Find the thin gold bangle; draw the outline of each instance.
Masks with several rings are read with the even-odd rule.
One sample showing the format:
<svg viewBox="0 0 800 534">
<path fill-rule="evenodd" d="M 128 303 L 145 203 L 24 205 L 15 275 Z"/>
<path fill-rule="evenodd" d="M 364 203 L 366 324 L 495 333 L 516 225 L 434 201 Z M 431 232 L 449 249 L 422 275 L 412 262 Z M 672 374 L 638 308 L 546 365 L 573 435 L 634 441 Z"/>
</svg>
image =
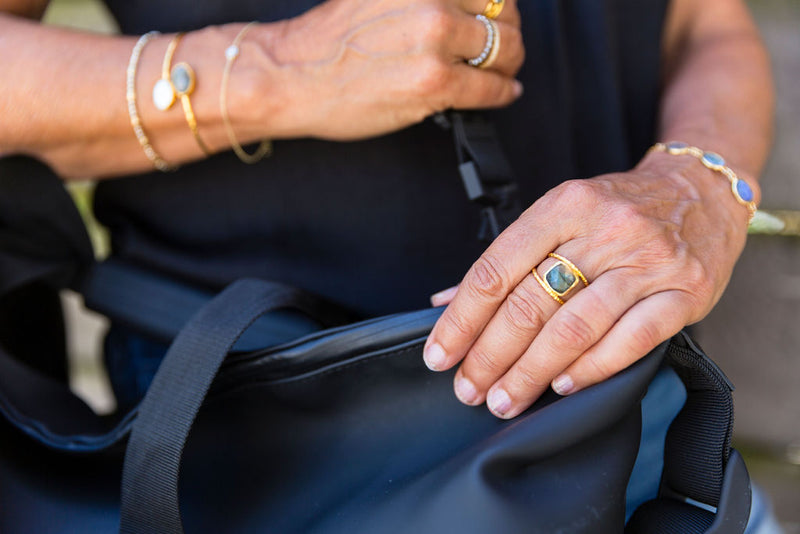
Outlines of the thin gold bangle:
<svg viewBox="0 0 800 534">
<path fill-rule="evenodd" d="M 161 78 L 154 84 L 152 96 L 155 107 L 161 111 L 166 111 L 170 109 L 176 100 L 176 94 L 170 78 L 171 63 L 176 49 L 184 33 L 180 32 L 175 35 L 169 44 L 162 62 Z"/>
<path fill-rule="evenodd" d="M 244 26 L 236 36 L 233 42 L 225 51 L 226 63 L 223 72 L 220 90 L 220 110 L 228 138 L 232 149 L 240 160 L 247 164 L 252 164 L 256 163 L 266 156 L 270 155 L 272 151 L 272 144 L 270 140 L 264 139 L 253 154 L 248 154 L 237 140 L 230 118 L 227 106 L 227 88 L 232 67 L 235 61 L 240 54 L 240 45 L 246 33 L 258 21 L 253 21 Z"/>
<path fill-rule="evenodd" d="M 126 74 L 126 95 L 127 105 L 130 122 L 136 137 L 146 156 L 151 161 L 155 168 L 163 172 L 167 172 L 175 169 L 176 167 L 169 164 L 159 156 L 152 146 L 142 126 L 137 107 L 136 78 L 139 60 L 141 53 L 145 46 L 151 39 L 159 34 L 159 32 L 151 31 L 141 36 L 133 48 Z"/>
<path fill-rule="evenodd" d="M 181 101 L 187 123 L 200 149 L 207 155 L 212 155 L 213 153 L 208 147 L 202 139 L 200 135 L 196 116 L 191 104 L 190 95 L 194 92 L 197 81 L 195 73 L 192 67 L 187 62 L 180 62 L 172 67 L 170 74 L 170 81 L 177 96 Z"/>
</svg>

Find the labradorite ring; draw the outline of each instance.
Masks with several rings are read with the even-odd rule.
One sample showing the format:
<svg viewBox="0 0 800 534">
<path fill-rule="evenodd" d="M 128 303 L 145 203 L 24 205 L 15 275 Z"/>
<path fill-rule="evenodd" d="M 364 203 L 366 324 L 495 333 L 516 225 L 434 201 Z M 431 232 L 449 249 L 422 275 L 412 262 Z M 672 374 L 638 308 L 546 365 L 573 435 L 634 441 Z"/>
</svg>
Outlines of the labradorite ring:
<svg viewBox="0 0 800 534">
<path fill-rule="evenodd" d="M 550 296 L 560 304 L 566 303 L 563 298 L 577 286 L 579 282 L 583 283 L 584 287 L 589 285 L 589 282 L 577 266 L 565 257 L 553 252 L 547 254 L 558 261 L 548 269 L 543 277 L 539 275 L 536 268 L 532 268 L 532 274 L 537 281 Z"/>
</svg>

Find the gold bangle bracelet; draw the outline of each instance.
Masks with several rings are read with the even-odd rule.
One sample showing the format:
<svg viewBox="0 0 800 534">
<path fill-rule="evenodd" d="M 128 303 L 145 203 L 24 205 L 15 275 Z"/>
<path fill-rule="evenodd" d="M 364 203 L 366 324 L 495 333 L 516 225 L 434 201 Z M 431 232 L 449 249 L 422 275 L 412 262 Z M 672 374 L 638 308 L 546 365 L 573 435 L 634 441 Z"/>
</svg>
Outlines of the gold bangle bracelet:
<svg viewBox="0 0 800 534">
<path fill-rule="evenodd" d="M 270 155 L 272 151 L 272 144 L 270 140 L 262 140 L 256 151 L 252 154 L 247 153 L 237 139 L 230 118 L 227 106 L 227 88 L 233 64 L 240 54 L 240 45 L 247 31 L 258 22 L 254 21 L 244 26 L 236 36 L 233 42 L 225 51 L 226 63 L 223 72 L 220 90 L 220 111 L 228 138 L 232 149 L 240 160 L 247 164 L 252 164 L 256 163 L 266 156 Z"/>
<path fill-rule="evenodd" d="M 133 48 L 126 74 L 126 93 L 127 107 L 131 125 L 138 141 L 148 159 L 151 161 L 155 168 L 163 172 L 174 170 L 176 167 L 169 164 L 159 156 L 153 148 L 142 126 L 137 107 L 136 78 L 139 60 L 141 53 L 145 46 L 151 39 L 159 34 L 159 32 L 151 31 L 141 36 Z"/>
<path fill-rule="evenodd" d="M 212 152 L 205 143 L 200 136 L 196 117 L 190 101 L 190 95 L 194 92 L 196 85 L 196 76 L 194 71 L 188 63 L 180 62 L 175 65 L 171 70 L 170 79 L 176 95 L 181 101 L 186 121 L 200 149 L 207 155 L 212 155 Z"/>
<path fill-rule="evenodd" d="M 185 33 L 181 32 L 176 34 L 170 42 L 166 51 L 162 64 L 161 78 L 154 84 L 152 95 L 153 101 L 156 108 L 161 111 L 165 111 L 171 108 L 176 99 L 176 94 L 170 78 L 171 62 L 178 44 Z"/>
</svg>

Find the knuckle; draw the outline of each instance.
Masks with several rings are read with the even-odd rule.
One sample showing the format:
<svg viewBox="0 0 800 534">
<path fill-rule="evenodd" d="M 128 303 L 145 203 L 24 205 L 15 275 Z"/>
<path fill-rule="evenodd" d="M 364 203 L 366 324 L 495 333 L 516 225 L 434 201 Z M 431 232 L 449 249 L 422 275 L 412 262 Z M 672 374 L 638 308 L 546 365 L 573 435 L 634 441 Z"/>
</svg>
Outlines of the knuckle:
<svg viewBox="0 0 800 534">
<path fill-rule="evenodd" d="M 644 321 L 630 330 L 630 337 L 633 353 L 640 357 L 643 356 L 662 341 L 662 334 L 656 323 L 649 321 Z"/>
<path fill-rule="evenodd" d="M 545 315 L 538 301 L 529 288 L 523 288 L 522 285 L 507 296 L 506 303 L 506 312 L 504 315 L 509 328 L 516 336 L 528 335 L 533 331 L 539 331 L 543 325 Z"/>
<path fill-rule="evenodd" d="M 421 16 L 416 19 L 418 25 L 417 32 L 423 41 L 435 45 L 445 42 L 455 29 L 454 24 L 454 18 L 450 12 L 442 5 L 430 4 Z"/>
<path fill-rule="evenodd" d="M 550 378 L 537 367 L 529 365 L 520 365 L 514 368 L 513 380 L 520 389 L 527 392 L 542 390 L 546 389 L 550 383 Z"/>
<path fill-rule="evenodd" d="M 587 180 L 574 179 L 565 182 L 554 189 L 557 195 L 557 199 L 561 202 L 573 206 L 595 206 L 597 198 L 595 188 L 591 182 Z"/>
<path fill-rule="evenodd" d="M 563 308 L 557 319 L 556 317 L 550 321 L 557 321 L 553 326 L 552 333 L 556 347 L 587 348 L 594 344 L 595 338 L 595 334 L 590 324 L 580 316 L 565 308 Z"/>
<path fill-rule="evenodd" d="M 473 367 L 473 371 L 477 371 L 478 374 L 482 374 L 497 375 L 501 374 L 503 370 L 499 361 L 491 354 L 485 350 L 477 347 L 475 347 L 470 353 L 467 358 L 467 360 L 472 362 Z"/>
<path fill-rule="evenodd" d="M 596 375 L 595 379 L 604 379 L 610 377 L 615 374 L 615 372 L 604 358 L 598 353 L 586 354 L 585 360 L 588 365 Z"/>
<path fill-rule="evenodd" d="M 685 289 L 692 295 L 701 300 L 709 296 L 713 291 L 711 284 L 711 278 L 707 270 L 701 261 L 695 257 L 691 257 L 681 269 L 681 279 Z"/>
<path fill-rule="evenodd" d="M 418 65 L 413 85 L 417 94 L 427 97 L 427 96 L 439 94 L 448 86 L 451 73 L 450 67 L 439 58 L 435 56 L 426 56 L 418 60 Z"/>
<path fill-rule="evenodd" d="M 483 254 L 474 264 L 470 274 L 466 281 L 467 288 L 476 294 L 482 297 L 497 298 L 507 293 L 508 279 L 501 262 L 495 257 L 488 254 Z"/>
<path fill-rule="evenodd" d="M 448 308 L 442 318 L 444 319 L 448 331 L 455 334 L 457 336 L 463 338 L 471 339 L 473 331 L 466 319 L 458 312 L 453 310 L 453 308 Z"/>
</svg>

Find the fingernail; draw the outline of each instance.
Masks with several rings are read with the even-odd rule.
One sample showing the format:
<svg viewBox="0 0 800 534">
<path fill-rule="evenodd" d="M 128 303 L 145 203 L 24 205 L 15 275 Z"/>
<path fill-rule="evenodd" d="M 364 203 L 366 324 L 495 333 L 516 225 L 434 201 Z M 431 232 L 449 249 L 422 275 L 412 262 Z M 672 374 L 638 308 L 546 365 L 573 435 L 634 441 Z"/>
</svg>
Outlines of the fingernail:
<svg viewBox="0 0 800 534">
<path fill-rule="evenodd" d="M 456 380 L 454 389 L 457 397 L 462 403 L 469 405 L 474 405 L 476 401 L 478 394 L 477 390 L 473 383 L 468 379 L 464 377 L 458 377 Z"/>
<path fill-rule="evenodd" d="M 570 394 L 574 389 L 574 383 L 569 375 L 561 375 L 554 380 L 552 384 L 553 390 L 558 394 L 564 396 Z"/>
<path fill-rule="evenodd" d="M 430 369 L 434 371 L 442 369 L 446 362 L 446 354 L 443 348 L 438 343 L 434 343 L 426 348 L 424 351 L 423 356 L 426 366 Z"/>
<path fill-rule="evenodd" d="M 511 400 L 508 394 L 502 389 L 498 388 L 493 390 L 488 394 L 487 401 L 487 405 L 492 412 L 502 417 L 508 412 L 511 407 Z"/>
<path fill-rule="evenodd" d="M 453 287 L 446 289 L 435 294 L 430 297 L 431 302 L 433 306 L 440 306 L 448 303 L 454 298 L 456 293 L 458 289 L 458 286 L 453 286 Z"/>
<path fill-rule="evenodd" d="M 513 86 L 513 91 L 515 98 L 519 98 L 523 93 L 524 92 L 524 88 L 521 82 L 517 80 L 515 80 Z"/>
</svg>

